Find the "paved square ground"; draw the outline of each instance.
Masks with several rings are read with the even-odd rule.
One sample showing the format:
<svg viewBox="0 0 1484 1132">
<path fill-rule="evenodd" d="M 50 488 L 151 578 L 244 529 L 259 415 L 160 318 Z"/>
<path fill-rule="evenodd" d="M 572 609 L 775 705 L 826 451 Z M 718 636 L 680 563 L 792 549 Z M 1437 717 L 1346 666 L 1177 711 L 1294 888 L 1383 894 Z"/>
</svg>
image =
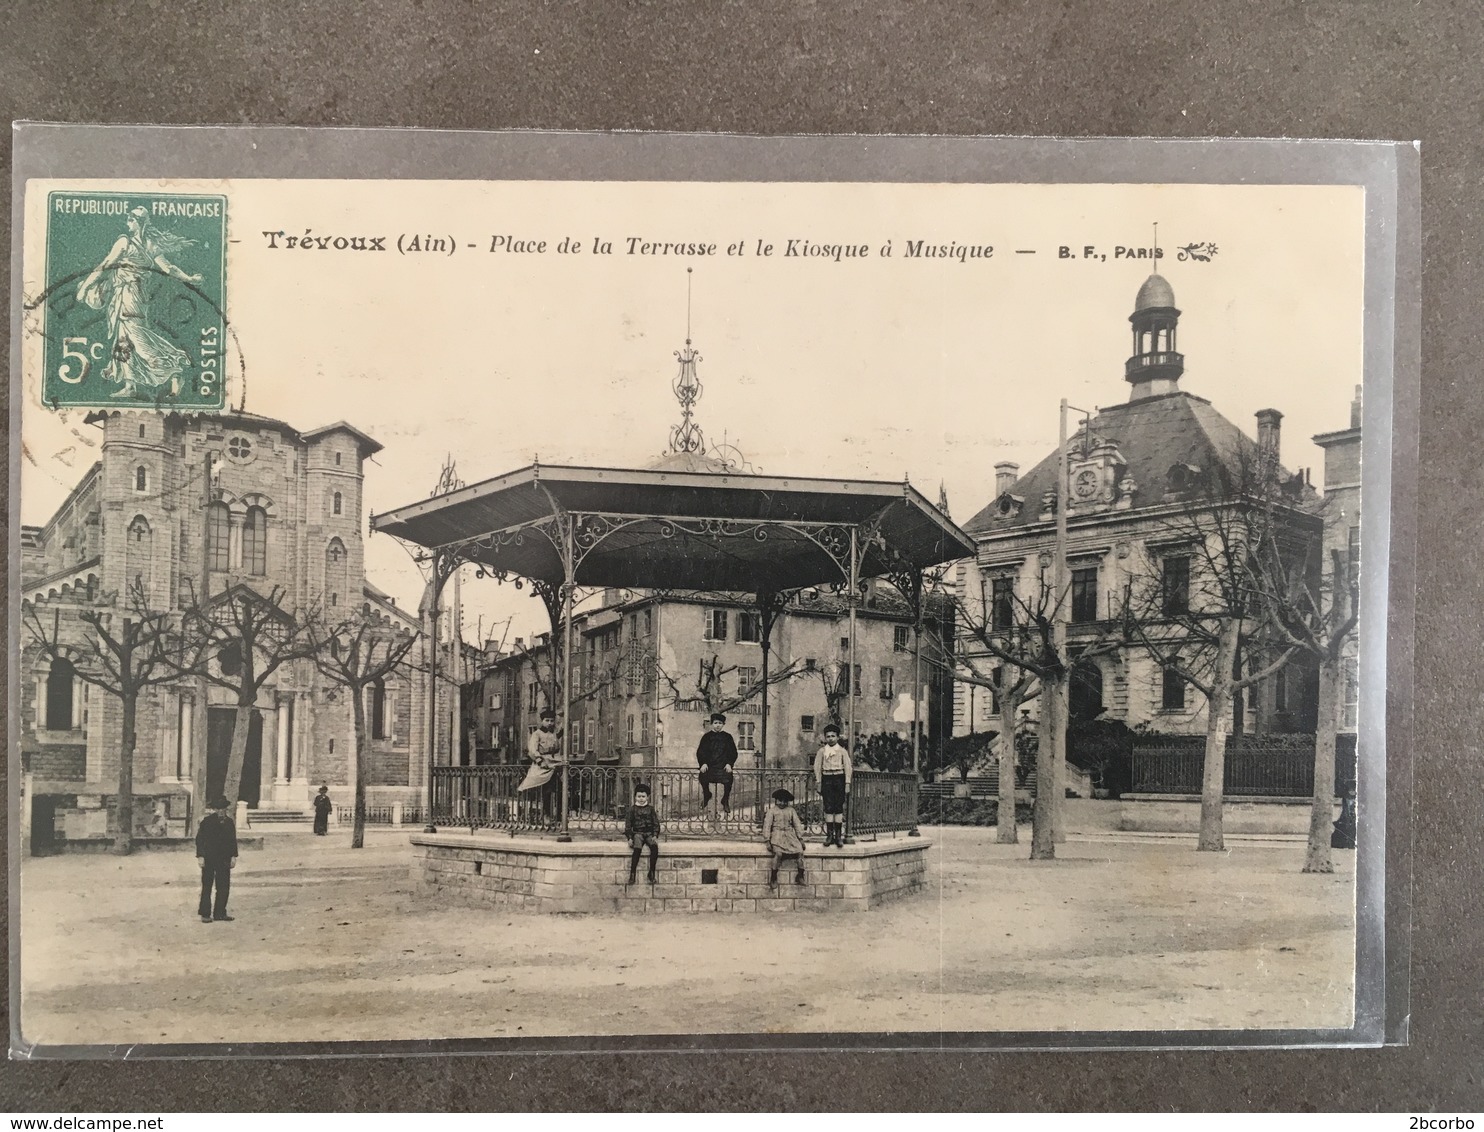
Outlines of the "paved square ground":
<svg viewBox="0 0 1484 1132">
<path fill-rule="evenodd" d="M 1225 854 L 1197 853 L 1190 839 L 1073 838 L 1052 862 L 1029 862 L 1027 845 L 997 846 L 990 828 L 933 828 L 926 891 L 867 913 L 666 916 L 544 915 L 439 906 L 417 891 L 410 878 L 411 850 L 401 834 L 377 833 L 362 851 L 347 849 L 348 835 L 277 834 L 242 857 L 233 878 L 232 923 L 201 924 L 194 915 L 200 876 L 189 853 L 147 853 L 125 859 L 76 855 L 26 860 L 22 870 L 22 1027 L 28 1041 L 45 1044 L 343 1040 L 695 1033 L 1341 1027 L 1351 1024 L 1354 938 L 1353 853 L 1340 853 L 1336 875 L 1303 875 L 1300 842 L 1237 842 Z"/>
</svg>

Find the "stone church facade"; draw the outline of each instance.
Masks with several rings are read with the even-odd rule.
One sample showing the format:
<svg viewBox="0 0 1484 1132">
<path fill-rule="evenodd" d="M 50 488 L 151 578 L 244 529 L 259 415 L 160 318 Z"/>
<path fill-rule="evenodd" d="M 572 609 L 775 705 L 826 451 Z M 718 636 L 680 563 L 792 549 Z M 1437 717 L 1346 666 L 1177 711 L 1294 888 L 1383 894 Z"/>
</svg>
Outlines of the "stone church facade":
<svg viewBox="0 0 1484 1132">
<path fill-rule="evenodd" d="M 359 608 L 410 634 L 420 623 L 364 579 L 363 463 L 382 446 L 345 422 L 302 432 L 281 421 L 243 413 L 212 416 L 100 410 L 87 418 L 100 431 L 99 458 L 46 525 L 22 529 L 22 598 L 63 642 L 82 631 L 76 615 L 84 608 L 114 608 L 137 580 L 151 609 L 183 609 L 194 596 L 244 586 L 265 595 L 281 592 L 284 609 L 321 608 L 330 620 Z M 55 798 L 54 812 L 43 816 L 58 837 L 104 836 L 109 796 L 116 790 L 121 734 L 121 702 L 50 661 L 22 629 L 21 745 L 34 799 Z M 241 796 L 253 810 L 303 811 L 321 783 L 340 801 L 348 801 L 354 770 L 353 714 L 344 689 L 326 680 L 307 659 L 284 665 L 262 690 L 253 715 Z M 235 701 L 231 690 L 191 678 L 149 689 L 140 698 L 134 769 L 137 832 L 145 836 L 183 833 L 192 786 L 210 791 L 222 781 Z M 372 796 L 386 802 L 417 799 L 425 760 L 422 680 L 401 672 L 370 693 Z"/>
</svg>

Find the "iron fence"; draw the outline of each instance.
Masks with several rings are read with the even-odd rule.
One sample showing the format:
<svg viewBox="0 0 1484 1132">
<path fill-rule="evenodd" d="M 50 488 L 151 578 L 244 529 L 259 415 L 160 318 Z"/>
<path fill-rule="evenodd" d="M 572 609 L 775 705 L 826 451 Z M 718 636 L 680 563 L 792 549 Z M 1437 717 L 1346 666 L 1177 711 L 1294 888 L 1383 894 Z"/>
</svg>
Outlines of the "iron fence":
<svg viewBox="0 0 1484 1132">
<path fill-rule="evenodd" d="M 364 823 L 368 825 L 397 825 L 397 813 L 398 807 L 390 804 L 367 805 L 364 809 Z M 401 825 L 425 824 L 425 808 L 420 805 L 403 804 L 400 808 Z M 352 825 L 354 818 L 354 807 L 349 805 L 337 805 L 334 810 L 336 825 Z"/>
<path fill-rule="evenodd" d="M 1274 736 L 1226 736 L 1223 793 L 1229 797 L 1312 797 L 1314 781 L 1314 737 L 1305 735 L 1282 735 Z M 1170 736 L 1135 744 L 1132 757 L 1132 793 L 1200 795 L 1204 768 L 1204 736 Z M 1354 743 L 1337 742 L 1334 789 L 1337 796 L 1343 796 L 1355 783 L 1355 750 Z"/>
<path fill-rule="evenodd" d="M 871 836 L 888 832 L 910 831 L 916 827 L 918 804 L 918 779 L 911 773 L 858 772 L 853 775 L 846 813 L 846 836 Z"/>
<path fill-rule="evenodd" d="M 687 768 L 648 768 L 581 765 L 568 768 L 569 809 L 567 827 L 571 832 L 598 837 L 621 837 L 637 784 L 647 784 L 664 836 L 700 836 L 743 839 L 756 838 L 774 790 L 788 788 L 808 833 L 822 833 L 822 804 L 811 773 L 803 769 L 735 770 L 730 792 L 720 783 L 710 783 L 710 799 L 697 771 Z M 512 832 L 557 832 L 561 827 L 561 773 L 536 790 L 518 790 L 527 768 L 521 766 L 435 767 L 433 769 L 433 824 L 508 830 Z M 916 826 L 916 779 L 911 774 L 855 773 L 847 816 L 847 834 L 908 831 Z"/>
</svg>

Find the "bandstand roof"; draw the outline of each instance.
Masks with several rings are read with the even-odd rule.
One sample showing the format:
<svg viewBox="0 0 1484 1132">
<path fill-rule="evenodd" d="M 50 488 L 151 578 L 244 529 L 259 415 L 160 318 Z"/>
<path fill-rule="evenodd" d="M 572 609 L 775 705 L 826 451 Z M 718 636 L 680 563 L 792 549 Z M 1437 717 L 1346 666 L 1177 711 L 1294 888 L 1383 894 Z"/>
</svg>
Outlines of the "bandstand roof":
<svg viewBox="0 0 1484 1132">
<path fill-rule="evenodd" d="M 579 585 L 688 590 L 777 591 L 840 581 L 847 566 L 850 529 L 857 529 L 863 578 L 909 569 L 924 569 L 974 553 L 973 541 L 908 483 L 773 476 L 667 468 L 646 470 L 534 465 L 373 516 L 370 528 L 433 550 L 457 549 L 464 561 L 556 585 L 566 580 L 559 545 L 563 523 L 570 522 L 576 568 L 573 581 Z"/>
</svg>

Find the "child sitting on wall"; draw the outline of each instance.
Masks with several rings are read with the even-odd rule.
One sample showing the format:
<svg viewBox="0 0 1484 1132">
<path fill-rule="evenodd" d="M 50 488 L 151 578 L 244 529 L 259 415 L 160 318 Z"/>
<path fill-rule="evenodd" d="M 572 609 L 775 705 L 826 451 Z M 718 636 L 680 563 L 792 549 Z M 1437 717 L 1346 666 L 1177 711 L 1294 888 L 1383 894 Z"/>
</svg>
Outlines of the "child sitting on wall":
<svg viewBox="0 0 1484 1132">
<path fill-rule="evenodd" d="M 785 859 L 792 858 L 797 862 L 794 884 L 803 884 L 805 877 L 803 857 L 804 847 L 804 826 L 796 810 L 792 807 L 793 795 L 786 789 L 780 788 L 772 794 L 774 804 L 766 813 L 763 826 L 763 837 L 772 855 L 769 883 L 770 888 L 776 888 L 780 868 Z"/>
<path fill-rule="evenodd" d="M 650 792 L 647 784 L 640 783 L 635 786 L 633 801 L 628 813 L 625 826 L 625 836 L 631 848 L 630 868 L 627 885 L 633 885 L 636 881 L 638 863 L 642 852 L 647 846 L 649 856 L 648 883 L 655 884 L 660 824 L 655 808 L 650 804 Z"/>
</svg>

